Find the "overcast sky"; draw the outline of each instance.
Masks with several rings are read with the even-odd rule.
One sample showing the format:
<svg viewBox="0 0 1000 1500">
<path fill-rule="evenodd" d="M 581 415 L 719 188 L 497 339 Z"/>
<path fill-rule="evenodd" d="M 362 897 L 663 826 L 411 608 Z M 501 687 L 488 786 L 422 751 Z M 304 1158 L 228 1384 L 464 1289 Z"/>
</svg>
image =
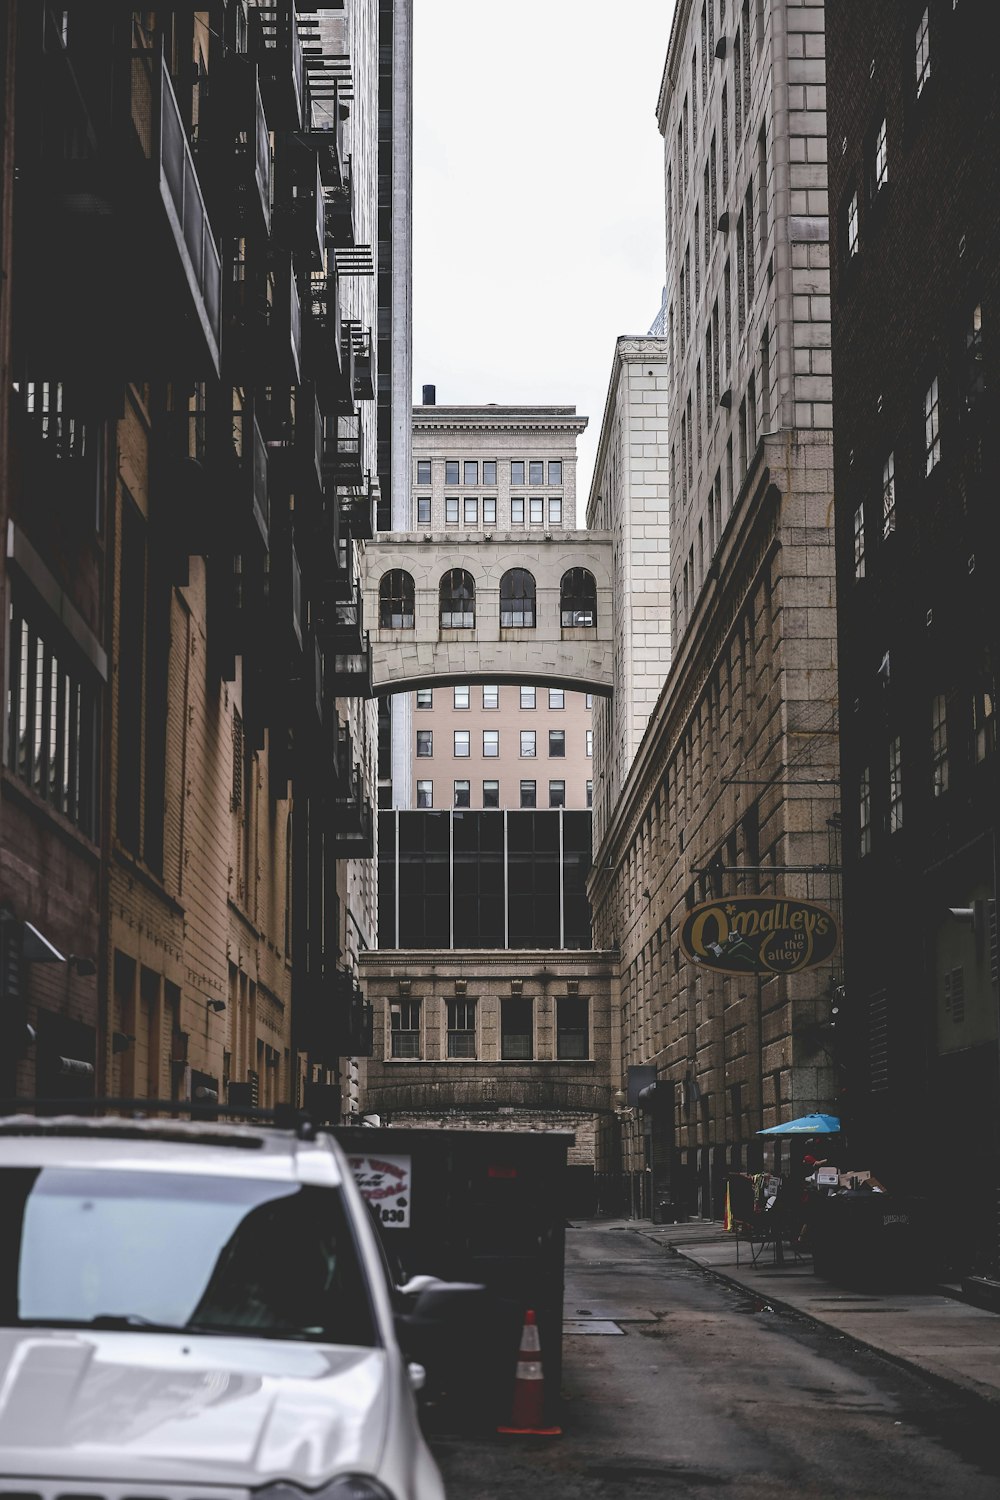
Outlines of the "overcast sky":
<svg viewBox="0 0 1000 1500">
<path fill-rule="evenodd" d="M 646 333 L 658 310 L 664 276 L 664 205 L 662 147 L 654 114 L 675 0 L 505 0 L 414 0 L 414 400 L 419 403 L 423 383 L 436 384 L 439 403 L 569 403 L 591 419 L 579 446 L 579 502 L 581 524 L 617 335 Z"/>
</svg>

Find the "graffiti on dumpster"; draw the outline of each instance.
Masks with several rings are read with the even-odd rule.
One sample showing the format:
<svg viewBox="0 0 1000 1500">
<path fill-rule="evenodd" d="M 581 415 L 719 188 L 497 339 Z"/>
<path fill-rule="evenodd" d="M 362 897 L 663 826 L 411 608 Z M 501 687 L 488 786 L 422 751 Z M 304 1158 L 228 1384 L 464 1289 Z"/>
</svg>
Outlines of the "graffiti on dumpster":
<svg viewBox="0 0 1000 1500">
<path fill-rule="evenodd" d="M 825 962 L 834 952 L 840 939 L 836 922 L 830 911 L 810 901 L 762 897 L 730 897 L 700 904 L 687 913 L 680 935 L 681 947 L 689 959 L 717 972 L 744 974 L 776 974 L 797 972 Z"/>
<path fill-rule="evenodd" d="M 359 1189 L 379 1218 L 384 1227 L 402 1229 L 410 1226 L 410 1215 L 412 1172 L 412 1158 L 407 1155 L 350 1155 L 349 1161 Z"/>
</svg>

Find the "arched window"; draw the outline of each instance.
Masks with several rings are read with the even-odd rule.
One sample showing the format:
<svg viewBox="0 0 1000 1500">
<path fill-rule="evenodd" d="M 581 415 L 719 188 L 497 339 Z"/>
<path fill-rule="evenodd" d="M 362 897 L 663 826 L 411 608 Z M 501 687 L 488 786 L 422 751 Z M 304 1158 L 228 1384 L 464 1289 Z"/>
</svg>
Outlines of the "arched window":
<svg viewBox="0 0 1000 1500">
<path fill-rule="evenodd" d="M 500 586 L 500 627 L 535 627 L 536 580 L 526 569 L 514 568 L 503 574 Z"/>
<path fill-rule="evenodd" d="M 595 578 L 588 569 L 575 568 L 567 571 L 562 577 L 560 591 L 561 624 L 563 628 L 582 627 L 595 627 L 597 619 L 597 595 Z"/>
<path fill-rule="evenodd" d="M 440 626 L 444 629 L 473 629 L 475 624 L 475 584 L 471 574 L 461 569 L 453 569 L 442 576 L 440 583 Z"/>
<path fill-rule="evenodd" d="M 414 628 L 415 592 L 413 577 L 405 570 L 393 569 L 382 576 L 379 589 L 380 607 L 380 626 L 388 628 Z"/>
</svg>

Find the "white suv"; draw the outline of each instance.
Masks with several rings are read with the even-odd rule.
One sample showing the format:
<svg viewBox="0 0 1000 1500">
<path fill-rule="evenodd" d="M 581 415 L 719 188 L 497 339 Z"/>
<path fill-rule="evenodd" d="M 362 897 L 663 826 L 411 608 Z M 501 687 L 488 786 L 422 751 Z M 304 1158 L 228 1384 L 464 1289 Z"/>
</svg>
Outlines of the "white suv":
<svg viewBox="0 0 1000 1500">
<path fill-rule="evenodd" d="M 0 1119 L 0 1494 L 46 1500 L 85 1493 L 91 1500 L 292 1500 L 306 1492 L 315 1500 L 444 1500 L 441 1479 L 419 1429 L 413 1393 L 423 1372 L 406 1364 L 395 1336 L 393 1297 L 372 1223 L 339 1147 L 326 1135 L 211 1122 L 19 1117 Z"/>
</svg>

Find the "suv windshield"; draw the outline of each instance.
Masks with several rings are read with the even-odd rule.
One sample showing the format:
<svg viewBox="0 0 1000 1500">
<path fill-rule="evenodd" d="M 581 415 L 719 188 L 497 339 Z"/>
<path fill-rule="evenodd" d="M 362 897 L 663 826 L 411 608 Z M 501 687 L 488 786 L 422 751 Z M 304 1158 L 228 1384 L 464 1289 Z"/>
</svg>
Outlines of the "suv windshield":
<svg viewBox="0 0 1000 1500">
<path fill-rule="evenodd" d="M 340 1192 L 331 1188 L 201 1174 L 104 1169 L 0 1168 L 0 1324 L 163 1329 L 371 1346 L 376 1343 L 370 1304 Z"/>
</svg>

